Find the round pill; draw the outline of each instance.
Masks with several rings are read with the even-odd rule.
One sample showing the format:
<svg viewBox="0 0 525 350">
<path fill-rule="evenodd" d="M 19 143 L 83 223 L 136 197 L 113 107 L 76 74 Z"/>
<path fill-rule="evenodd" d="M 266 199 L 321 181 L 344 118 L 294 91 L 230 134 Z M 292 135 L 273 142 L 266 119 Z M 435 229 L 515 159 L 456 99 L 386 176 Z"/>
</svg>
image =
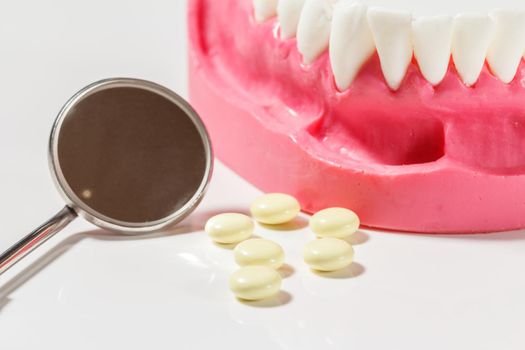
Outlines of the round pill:
<svg viewBox="0 0 525 350">
<path fill-rule="evenodd" d="M 313 215 L 310 220 L 310 228 L 318 237 L 327 237 L 344 238 L 350 236 L 358 230 L 360 225 L 360 220 L 356 213 L 348 209 L 335 207 L 333 208 L 328 208 L 320 211 Z"/>
<path fill-rule="evenodd" d="M 294 197 L 286 194 L 278 193 L 269 193 L 271 194 L 266 194 L 256 199 L 251 206 L 251 212 L 253 217 L 260 223 L 273 225 L 286 223 L 294 219 L 300 211 L 300 204 Z"/>
<path fill-rule="evenodd" d="M 223 213 L 210 218 L 205 225 L 205 230 L 215 242 L 226 244 L 239 242 L 248 238 L 253 234 L 254 228 L 253 220 L 248 216 L 238 213 Z"/>
<path fill-rule="evenodd" d="M 323 238 L 312 241 L 305 245 L 303 254 L 305 262 L 314 270 L 323 271 L 335 271 L 341 269 L 350 265 L 353 261 L 354 251 L 351 245 L 345 241 L 335 238 Z"/>
<path fill-rule="evenodd" d="M 273 296 L 279 292 L 281 285 L 281 277 L 279 273 L 273 269 L 265 266 L 245 266 L 233 273 L 229 280 L 230 288 L 238 298 L 248 300 L 261 300 Z"/>
<path fill-rule="evenodd" d="M 234 256 L 238 265 L 243 266 L 252 266 L 256 265 L 269 267 L 273 269 L 278 269 L 283 265 L 285 256 L 283 250 L 280 245 L 272 241 L 264 239 L 250 239 L 242 242 L 237 245 L 234 250 Z"/>
</svg>

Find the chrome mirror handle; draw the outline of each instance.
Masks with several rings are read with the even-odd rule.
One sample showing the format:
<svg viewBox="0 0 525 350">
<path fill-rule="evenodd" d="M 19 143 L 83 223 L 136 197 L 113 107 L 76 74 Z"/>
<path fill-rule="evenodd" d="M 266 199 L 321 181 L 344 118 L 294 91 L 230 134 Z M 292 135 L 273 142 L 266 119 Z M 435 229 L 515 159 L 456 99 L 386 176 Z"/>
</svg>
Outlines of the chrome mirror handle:
<svg viewBox="0 0 525 350">
<path fill-rule="evenodd" d="M 65 227 L 78 216 L 77 215 L 74 210 L 67 206 L 49 220 L 26 236 L 12 246 L 0 255 L 0 275 L 2 274 L 14 265 L 32 251 Z"/>
</svg>

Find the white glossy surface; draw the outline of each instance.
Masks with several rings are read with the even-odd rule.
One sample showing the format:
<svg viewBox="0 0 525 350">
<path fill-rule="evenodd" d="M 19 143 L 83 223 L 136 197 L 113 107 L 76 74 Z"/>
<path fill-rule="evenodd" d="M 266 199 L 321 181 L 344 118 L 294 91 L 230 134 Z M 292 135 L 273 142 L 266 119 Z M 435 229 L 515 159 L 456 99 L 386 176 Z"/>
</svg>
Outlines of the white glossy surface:
<svg viewBox="0 0 525 350">
<path fill-rule="evenodd" d="M 347 267 L 351 264 L 354 256 L 354 251 L 352 246 L 346 241 L 342 239 L 328 237 L 326 238 L 316 239 L 306 244 L 303 251 L 304 261 L 314 270 L 328 272 L 338 271 Z"/>
<path fill-rule="evenodd" d="M 511 9 L 525 9 L 525 5 L 522 0 L 358 0 L 362 3 L 372 6 L 377 6 L 384 7 L 391 10 L 402 10 L 409 11 L 415 16 L 453 15 L 460 13 L 473 12 L 487 12 L 496 8 Z"/>
<path fill-rule="evenodd" d="M 344 239 L 357 232 L 360 226 L 360 220 L 357 214 L 350 209 L 337 207 L 332 207 L 321 210 L 315 213 L 309 220 L 309 226 L 312 232 L 316 234 L 319 237 L 331 237 Z"/>
<path fill-rule="evenodd" d="M 251 266 L 258 265 L 267 266 L 274 269 L 278 269 L 283 265 L 285 258 L 285 253 L 280 245 L 268 239 L 255 238 L 253 239 L 246 240 L 236 245 L 234 252 L 235 261 L 240 266 Z"/>
<path fill-rule="evenodd" d="M 301 11 L 304 4 L 305 0 L 279 0 L 277 7 L 277 13 L 278 19 L 280 26 L 282 39 L 287 39 L 295 37 L 300 16 Z"/>
<path fill-rule="evenodd" d="M 301 210 L 300 205 L 296 198 L 290 195 L 282 193 L 267 193 L 255 199 L 251 204 L 250 211 L 254 219 L 261 223 L 270 225 L 283 224 L 291 221 L 297 217 Z"/>
<path fill-rule="evenodd" d="M 213 241 L 220 243 L 224 243 L 227 244 L 240 242 L 250 237 L 253 233 L 255 225 L 251 217 L 240 213 L 221 213 L 208 219 L 205 225 L 205 230 Z"/>
<path fill-rule="evenodd" d="M 464 83 L 468 86 L 474 85 L 478 79 L 486 59 L 488 49 L 493 37 L 494 27 L 494 23 L 488 15 L 470 14 L 457 16 L 455 19 L 452 44 L 451 50 L 454 63 L 457 70 Z"/>
<path fill-rule="evenodd" d="M 254 16 L 257 22 L 261 23 L 276 15 L 277 7 L 277 0 L 253 0 Z"/>
<path fill-rule="evenodd" d="M 258 226 L 258 235 L 277 241 L 286 250 L 287 262 L 296 270 L 283 280 L 283 294 L 268 303 L 240 304 L 230 293 L 227 280 L 236 267 L 231 250 L 216 247 L 201 229 L 208 217 L 219 212 L 246 209 L 260 193 L 218 162 L 208 196 L 196 213 L 171 234 L 145 238 L 133 238 L 101 233 L 85 222 L 77 221 L 19 265 L 0 278 L 0 348 L 12 350 L 49 349 L 57 350 L 128 349 L 245 349 L 248 340 L 252 350 L 285 349 L 311 350 L 326 349 L 482 350 L 489 349 L 522 350 L 525 346 L 523 331 L 525 327 L 525 232 L 468 236 L 428 236 L 361 231 L 355 235 L 356 266 L 338 275 L 322 277 L 311 273 L 302 260 L 302 247 L 315 237 L 305 228 L 289 231 L 272 231 Z M 135 76 L 154 80 L 186 95 L 186 68 L 183 1 L 177 0 L 153 1 L 95 0 L 89 2 L 59 0 L 45 1 L 6 2 L 0 12 L 0 115 L 2 123 L 0 143 L 0 180 L 2 224 L 0 248 L 5 248 L 60 209 L 61 203 L 48 175 L 46 151 L 48 133 L 56 112 L 70 95 L 89 82 L 109 76 Z"/>
<path fill-rule="evenodd" d="M 329 44 L 332 10 L 332 0 L 306 0 L 302 9 L 297 28 L 297 44 L 298 50 L 302 55 L 304 64 L 310 64 L 328 48 Z"/>
<path fill-rule="evenodd" d="M 231 291 L 242 301 L 260 301 L 274 297 L 280 292 L 280 287 L 282 283 L 282 279 L 280 274 L 272 268 L 267 266 L 246 266 L 240 268 L 233 273 L 230 278 L 229 283 Z"/>
<path fill-rule="evenodd" d="M 279 0 L 277 13 L 281 29 L 281 38 L 285 40 L 295 35 L 295 24 L 297 28 L 297 46 L 305 64 L 313 63 L 327 48 L 336 85 L 341 92 L 348 89 L 364 63 L 376 50 L 381 62 L 381 68 L 387 84 L 393 90 L 397 90 L 402 82 L 414 54 L 424 78 L 433 85 L 439 85 L 448 70 L 451 51 L 457 71 L 467 86 L 474 85 L 486 60 L 489 64 L 493 74 L 506 84 L 514 79 L 525 48 L 525 13 L 522 9 L 523 5 L 509 1 L 516 6 L 507 10 L 504 6 L 497 9 L 483 10 L 489 1 L 474 3 L 470 0 L 448 2 L 439 0 L 437 9 L 430 15 L 422 16 L 410 6 L 402 1 L 389 2 L 389 6 L 369 6 L 358 0 Z M 254 0 L 256 16 L 260 16 L 260 8 L 277 7 L 272 1 Z M 468 11 L 453 11 L 454 15 L 442 15 L 443 10 L 455 8 L 464 3 L 470 3 Z M 377 0 L 364 2 L 375 5 L 383 2 Z M 269 18 L 274 12 L 267 11 Z"/>
<path fill-rule="evenodd" d="M 392 90 L 397 90 L 404 78 L 408 67 L 412 59 L 413 52 L 411 26 L 411 22 L 412 18 L 410 12 L 398 11 L 387 11 L 383 9 L 375 8 L 371 8 L 368 12 L 368 19 L 370 27 L 372 31 L 383 74 L 387 84 Z"/>
<path fill-rule="evenodd" d="M 367 6 L 348 0 L 335 3 L 332 21 L 329 48 L 330 61 L 336 84 L 339 90 L 343 91 L 349 88 L 354 79 L 359 72 L 362 66 L 375 52 L 375 43 L 367 19 Z"/>
<path fill-rule="evenodd" d="M 412 37 L 414 49 L 414 55 L 417 61 L 422 74 L 431 84 L 438 85 L 443 79 L 448 69 L 450 59 L 453 28 L 453 18 L 449 16 L 432 16 L 430 17 L 423 17 L 415 19 L 412 23 Z"/>
<path fill-rule="evenodd" d="M 493 39 L 489 47 L 487 55 L 487 61 L 493 73 L 505 83 L 511 82 L 514 78 L 524 52 L 525 46 L 525 11 L 500 11 L 491 12 L 491 17 L 495 26 Z"/>
</svg>

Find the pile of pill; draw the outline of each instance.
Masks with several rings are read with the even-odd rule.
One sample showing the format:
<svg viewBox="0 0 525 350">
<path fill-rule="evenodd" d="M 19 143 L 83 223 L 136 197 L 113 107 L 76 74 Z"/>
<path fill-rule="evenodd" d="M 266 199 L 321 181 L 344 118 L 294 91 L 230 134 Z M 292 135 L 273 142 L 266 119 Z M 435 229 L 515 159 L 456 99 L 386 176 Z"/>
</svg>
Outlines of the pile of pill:
<svg viewBox="0 0 525 350">
<path fill-rule="evenodd" d="M 285 259 L 285 254 L 281 246 L 270 240 L 258 238 L 251 238 L 255 229 L 254 220 L 265 225 L 278 225 L 285 224 L 295 219 L 301 210 L 299 202 L 292 196 L 280 193 L 270 193 L 257 198 L 251 205 L 251 216 L 238 213 L 225 213 L 214 216 L 207 221 L 205 229 L 211 239 L 220 244 L 236 244 L 234 251 L 235 262 L 241 267 L 230 276 L 230 288 L 239 299 L 248 300 L 261 300 L 275 295 L 280 291 L 281 283 L 281 276 L 278 271 L 283 266 Z M 354 251 L 352 247 L 345 239 L 349 237 L 359 229 L 360 221 L 357 215 L 353 211 L 343 208 L 328 208 L 318 212 L 310 218 L 309 227 L 318 238 L 305 245 L 303 252 L 304 261 L 309 265 L 312 270 L 325 272 L 343 269 L 353 263 Z"/>
</svg>

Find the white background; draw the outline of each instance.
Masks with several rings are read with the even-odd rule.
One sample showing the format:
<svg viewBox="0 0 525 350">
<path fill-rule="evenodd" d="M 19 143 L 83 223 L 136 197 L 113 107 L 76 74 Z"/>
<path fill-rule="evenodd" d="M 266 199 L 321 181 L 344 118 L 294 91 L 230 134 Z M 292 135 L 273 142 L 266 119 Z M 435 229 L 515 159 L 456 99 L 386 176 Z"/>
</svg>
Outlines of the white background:
<svg viewBox="0 0 525 350">
<path fill-rule="evenodd" d="M 214 246 L 201 230 L 206 218 L 218 211 L 245 211 L 259 192 L 218 163 L 209 193 L 200 209 L 170 233 L 151 237 L 127 238 L 97 230 L 80 219 L 0 278 L 0 350 L 33 349 L 299 349 L 525 349 L 525 234 L 521 232 L 472 236 L 427 236 L 362 231 L 355 236 L 356 264 L 336 275 L 320 276 L 311 273 L 301 260 L 302 246 L 314 237 L 305 227 L 306 215 L 292 229 L 275 232 L 259 227 L 256 234 L 280 242 L 287 252 L 288 274 L 280 296 L 262 303 L 242 304 L 229 293 L 226 281 L 235 268 L 231 251 Z M 74 92 L 89 83 L 102 78 L 118 76 L 138 77 L 159 82 L 186 96 L 187 70 L 184 1 L 75 0 L 19 1 L 0 0 L 0 210 L 1 214 L 0 251 L 6 248 L 60 209 L 62 204 L 48 173 L 46 148 L 49 130 L 59 108 Z"/>
</svg>

